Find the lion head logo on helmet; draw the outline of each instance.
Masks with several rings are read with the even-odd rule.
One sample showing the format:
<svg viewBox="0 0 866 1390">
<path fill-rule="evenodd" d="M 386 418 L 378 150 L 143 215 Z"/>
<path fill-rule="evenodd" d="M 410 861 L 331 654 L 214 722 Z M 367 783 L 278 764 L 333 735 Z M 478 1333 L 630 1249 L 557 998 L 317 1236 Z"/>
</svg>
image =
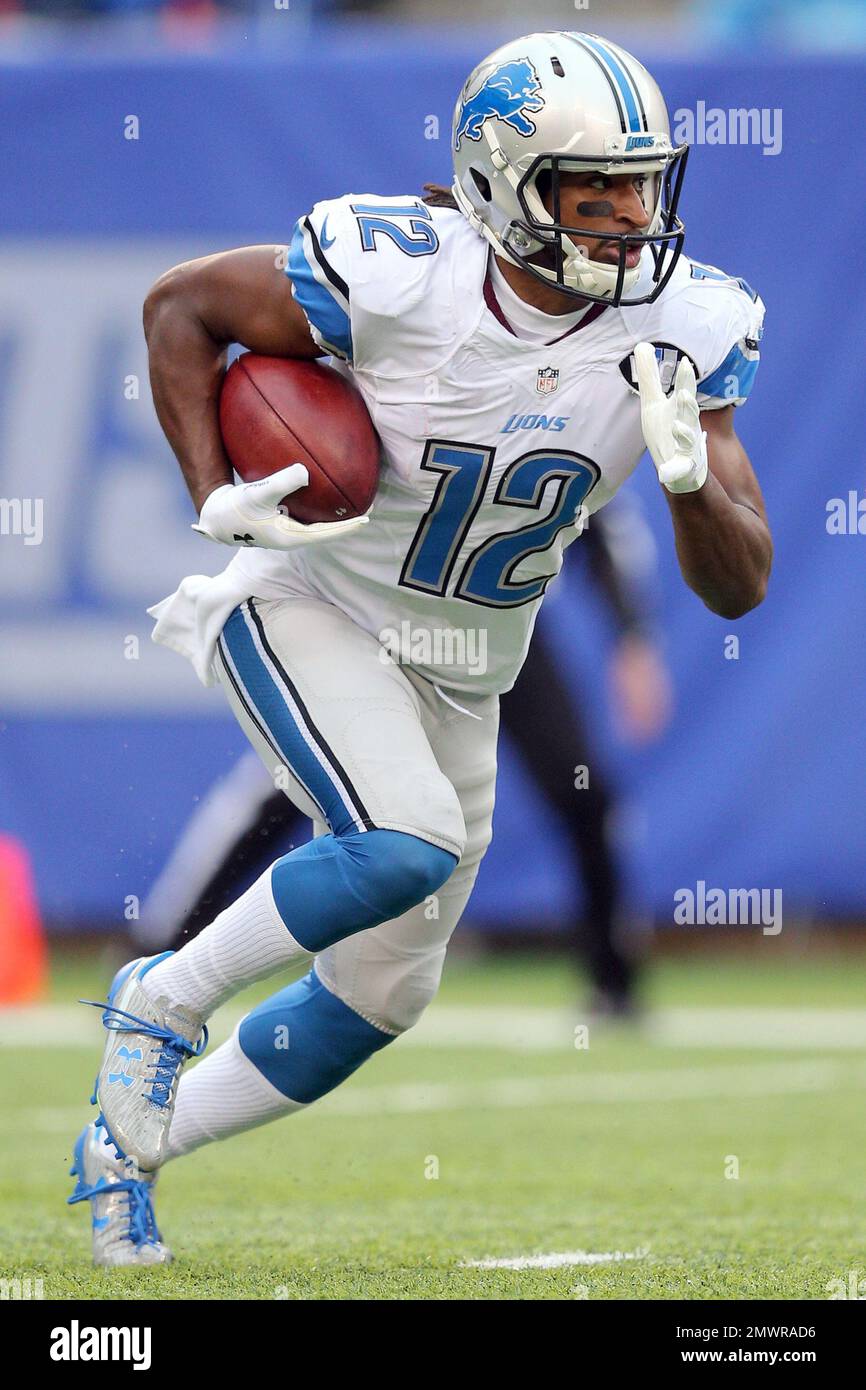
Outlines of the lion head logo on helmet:
<svg viewBox="0 0 866 1390">
<path fill-rule="evenodd" d="M 535 133 L 535 124 L 527 117 L 526 112 L 538 112 L 544 108 L 544 98 L 540 96 L 541 86 L 532 63 L 527 58 L 501 64 L 485 79 L 478 91 L 464 101 L 455 130 L 455 149 L 459 149 L 463 136 L 480 142 L 482 125 L 489 119 L 501 119 L 522 135 L 529 136 Z"/>
</svg>

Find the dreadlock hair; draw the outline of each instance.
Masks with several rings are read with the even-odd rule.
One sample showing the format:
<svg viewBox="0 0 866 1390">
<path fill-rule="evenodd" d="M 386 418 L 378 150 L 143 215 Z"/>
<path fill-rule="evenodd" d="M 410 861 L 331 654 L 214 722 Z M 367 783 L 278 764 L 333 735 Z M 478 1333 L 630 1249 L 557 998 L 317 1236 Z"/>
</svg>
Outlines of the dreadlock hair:
<svg viewBox="0 0 866 1390">
<path fill-rule="evenodd" d="M 424 204 L 435 207 L 443 207 L 456 210 L 460 210 L 451 188 L 434 183 L 424 183 L 423 188 L 427 196 L 421 198 Z M 549 193 L 552 183 L 552 176 L 549 170 L 541 170 L 536 177 L 536 189 L 543 202 Z M 489 200 L 490 194 L 489 186 L 484 179 L 482 189 L 485 195 Z"/>
<path fill-rule="evenodd" d="M 459 207 L 450 188 L 434 183 L 424 183 L 423 188 L 426 195 L 422 199 L 423 203 L 429 206 L 448 208 L 459 211 Z"/>
</svg>

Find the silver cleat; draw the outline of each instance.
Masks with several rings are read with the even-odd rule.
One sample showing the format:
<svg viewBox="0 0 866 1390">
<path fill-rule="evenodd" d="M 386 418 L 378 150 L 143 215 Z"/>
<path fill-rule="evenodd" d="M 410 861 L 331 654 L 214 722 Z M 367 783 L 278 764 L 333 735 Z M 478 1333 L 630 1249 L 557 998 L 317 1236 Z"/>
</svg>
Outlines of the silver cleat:
<svg viewBox="0 0 866 1390">
<path fill-rule="evenodd" d="M 161 1241 L 153 1210 L 153 1191 L 157 1175 L 138 1173 L 134 1161 L 116 1158 L 103 1126 L 96 1122 L 87 1125 L 75 1143 L 73 1164 L 70 1173 L 78 1179 L 75 1189 L 68 1201 L 71 1205 L 86 1200 L 91 1201 L 93 1257 L 94 1264 L 102 1267 L 141 1266 L 169 1263 L 172 1258 L 170 1249 Z"/>
<path fill-rule="evenodd" d="M 136 960 L 123 967 L 113 981 L 104 1010 L 103 1021 L 108 1033 L 103 1060 L 92 1099 L 100 1108 L 100 1116 L 120 1158 L 133 1158 L 144 1173 L 156 1170 L 167 1157 L 169 1131 L 181 1068 L 190 1057 L 200 1055 L 207 1043 L 207 1031 L 201 1018 L 187 1010 L 170 1007 L 167 998 L 150 1000 L 141 983 L 148 970 L 170 952 L 155 957 Z"/>
</svg>

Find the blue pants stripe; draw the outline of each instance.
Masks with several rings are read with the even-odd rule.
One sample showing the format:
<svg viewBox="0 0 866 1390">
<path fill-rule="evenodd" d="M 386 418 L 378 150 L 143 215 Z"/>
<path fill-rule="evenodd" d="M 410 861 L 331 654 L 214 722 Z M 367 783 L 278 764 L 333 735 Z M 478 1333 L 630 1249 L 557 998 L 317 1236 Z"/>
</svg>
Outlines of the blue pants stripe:
<svg viewBox="0 0 866 1390">
<path fill-rule="evenodd" d="M 317 728 L 293 684 L 269 645 L 254 600 L 250 601 L 232 612 L 223 629 L 221 645 L 228 672 L 237 692 L 263 735 L 306 790 L 335 834 L 375 828 L 357 792 L 321 733 Z"/>
</svg>

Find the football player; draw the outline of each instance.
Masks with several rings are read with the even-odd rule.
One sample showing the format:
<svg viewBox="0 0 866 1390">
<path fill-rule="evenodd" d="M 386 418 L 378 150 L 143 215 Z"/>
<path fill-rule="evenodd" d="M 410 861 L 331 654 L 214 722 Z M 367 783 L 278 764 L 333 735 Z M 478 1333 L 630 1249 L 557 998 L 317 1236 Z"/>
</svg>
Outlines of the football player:
<svg viewBox="0 0 866 1390">
<path fill-rule="evenodd" d="M 320 203 L 298 222 L 287 256 L 269 245 L 233 250 L 174 268 L 157 282 L 144 308 L 155 406 L 193 497 L 200 534 L 237 552 L 219 577 L 191 576 L 155 609 L 155 638 L 191 658 L 204 683 L 220 682 L 241 725 L 277 783 L 314 822 L 314 840 L 278 859 L 183 950 L 129 962 L 113 980 L 103 1018 L 108 1034 L 95 1092 L 101 1114 L 76 1141 L 74 1200 L 92 1202 L 96 1261 L 146 1265 L 170 1258 L 153 1219 L 153 1180 L 165 1161 L 311 1104 L 417 1021 L 438 986 L 447 943 L 468 899 L 492 830 L 499 695 L 516 680 L 544 593 L 585 523 L 624 483 L 648 448 L 668 505 L 683 579 L 712 611 L 734 620 L 763 600 L 773 551 L 760 489 L 732 420 L 755 380 L 763 306 L 745 282 L 685 257 L 678 209 L 688 149 L 673 146 L 660 88 L 636 58 L 596 35 L 536 33 L 502 46 L 474 69 L 457 100 L 453 127 L 454 207 L 362 193 Z M 258 484 L 235 484 L 218 429 L 217 402 L 229 343 L 265 354 L 334 358 L 362 392 L 383 445 L 383 474 L 371 516 L 305 527 L 279 512 L 279 499 L 308 480 L 299 463 Z M 248 1014 L 230 1040 L 181 1077 L 184 1063 L 204 1050 L 207 1018 L 240 988 L 312 957 L 310 972 Z"/>
</svg>

